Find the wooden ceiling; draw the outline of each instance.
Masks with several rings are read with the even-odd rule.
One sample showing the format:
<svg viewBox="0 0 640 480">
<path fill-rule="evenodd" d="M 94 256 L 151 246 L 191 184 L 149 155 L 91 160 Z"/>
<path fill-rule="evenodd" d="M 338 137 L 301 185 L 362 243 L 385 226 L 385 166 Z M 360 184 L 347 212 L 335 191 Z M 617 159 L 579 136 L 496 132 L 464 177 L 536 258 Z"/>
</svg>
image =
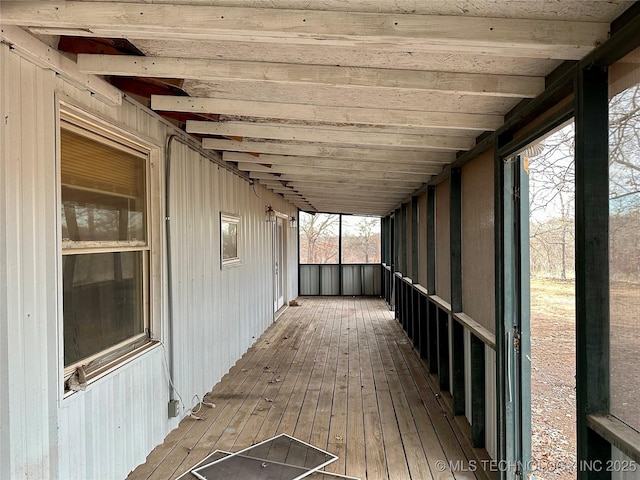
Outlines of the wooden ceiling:
<svg viewBox="0 0 640 480">
<path fill-rule="evenodd" d="M 203 147 L 217 151 L 259 183 L 281 194 L 302 210 L 385 215 L 474 145 L 478 136 L 501 126 L 505 115 L 521 101 L 535 97 L 545 89 L 545 77 L 566 60 L 579 60 L 607 38 L 610 22 L 633 3 L 628 1 L 548 0 L 497 1 L 493 0 L 269 0 L 91 1 L 18 2 L 3 0 L 0 14 L 3 24 L 18 25 L 38 35 L 128 40 L 132 48 L 90 49 L 76 56 L 81 72 L 109 77 L 117 86 L 134 77 L 147 86 L 151 108 L 184 121 L 185 130 L 201 138 Z M 159 83 L 170 87 L 158 90 Z"/>
</svg>

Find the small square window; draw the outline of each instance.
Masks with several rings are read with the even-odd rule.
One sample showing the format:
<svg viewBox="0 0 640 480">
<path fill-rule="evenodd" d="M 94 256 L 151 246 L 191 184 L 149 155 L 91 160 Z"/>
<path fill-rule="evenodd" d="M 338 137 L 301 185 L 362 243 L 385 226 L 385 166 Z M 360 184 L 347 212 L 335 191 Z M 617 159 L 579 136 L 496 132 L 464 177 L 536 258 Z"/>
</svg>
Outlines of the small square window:
<svg viewBox="0 0 640 480">
<path fill-rule="evenodd" d="M 226 268 L 241 265 L 240 222 L 240 217 L 233 215 L 222 213 L 220 214 L 221 236 L 220 240 L 221 250 L 221 268 Z"/>
</svg>

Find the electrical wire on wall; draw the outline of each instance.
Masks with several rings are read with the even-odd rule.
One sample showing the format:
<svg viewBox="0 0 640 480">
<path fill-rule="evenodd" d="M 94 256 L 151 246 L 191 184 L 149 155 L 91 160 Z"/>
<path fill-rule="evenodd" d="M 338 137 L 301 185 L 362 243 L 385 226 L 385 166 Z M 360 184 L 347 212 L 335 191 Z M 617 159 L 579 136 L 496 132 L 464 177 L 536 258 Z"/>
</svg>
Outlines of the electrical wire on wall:
<svg viewBox="0 0 640 480">
<path fill-rule="evenodd" d="M 178 134 L 172 134 L 167 137 L 165 148 L 165 218 L 167 285 L 167 316 L 168 336 L 170 340 L 168 348 L 161 342 L 165 351 L 165 359 L 170 388 L 170 400 L 178 400 L 184 409 L 185 405 L 173 382 L 175 375 L 175 362 L 171 342 L 175 337 L 175 330 L 173 310 L 173 287 L 171 225 L 170 209 L 171 205 L 171 147 L 174 140 L 195 151 L 206 158 L 211 162 L 245 180 L 251 185 L 256 195 L 254 181 L 250 179 L 246 173 L 235 169 L 224 161 L 214 156 L 188 140 L 183 138 Z M 203 403 L 210 406 L 215 407 L 215 405 L 202 402 L 196 394 L 197 400 L 197 409 L 193 408 L 186 410 L 187 415 L 197 418 L 193 413 L 199 411 Z"/>
</svg>

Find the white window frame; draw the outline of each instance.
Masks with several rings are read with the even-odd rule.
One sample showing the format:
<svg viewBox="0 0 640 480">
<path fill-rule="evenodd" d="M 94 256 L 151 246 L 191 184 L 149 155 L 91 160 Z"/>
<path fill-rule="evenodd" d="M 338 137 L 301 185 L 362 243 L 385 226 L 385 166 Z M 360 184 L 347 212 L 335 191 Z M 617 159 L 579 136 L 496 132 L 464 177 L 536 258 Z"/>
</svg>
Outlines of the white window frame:
<svg viewBox="0 0 640 480">
<path fill-rule="evenodd" d="M 158 306 L 161 280 L 156 272 L 160 272 L 159 257 L 153 253 L 158 242 L 153 240 L 161 233 L 155 221 L 156 201 L 159 178 L 153 176 L 152 171 L 160 156 L 160 147 L 146 139 L 142 139 L 136 134 L 118 126 L 110 120 L 102 118 L 61 99 L 58 103 L 58 110 L 56 130 L 57 142 L 57 207 L 59 267 L 58 277 L 59 319 L 58 325 L 59 339 L 58 343 L 64 396 L 75 393 L 68 389 L 67 380 L 82 367 L 88 384 L 99 379 L 124 363 L 137 357 L 159 343 L 154 337 L 153 332 L 159 330 L 159 320 L 154 318 L 154 312 L 161 310 Z M 93 245 L 89 245 L 85 242 L 63 242 L 61 214 L 62 200 L 60 129 L 66 129 L 113 147 L 132 153 L 145 159 L 145 225 L 146 241 L 143 246 L 140 242 L 97 242 Z M 64 331 L 62 279 L 62 256 L 67 255 L 89 253 L 142 251 L 142 312 L 144 324 L 143 332 L 93 355 L 69 365 L 64 366 Z"/>
<path fill-rule="evenodd" d="M 241 216 L 220 212 L 220 259 L 221 269 L 236 267 L 242 265 L 242 237 Z M 236 224 L 236 235 L 237 251 L 235 257 L 225 258 L 224 257 L 223 247 L 224 249 L 223 226 L 224 223 Z"/>
</svg>

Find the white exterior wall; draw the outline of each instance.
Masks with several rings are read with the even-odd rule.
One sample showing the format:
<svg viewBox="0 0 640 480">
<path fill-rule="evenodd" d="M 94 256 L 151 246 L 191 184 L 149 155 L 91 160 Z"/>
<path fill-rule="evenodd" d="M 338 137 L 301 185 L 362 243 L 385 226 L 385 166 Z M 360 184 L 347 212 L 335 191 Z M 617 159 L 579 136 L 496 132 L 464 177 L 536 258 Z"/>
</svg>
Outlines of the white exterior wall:
<svg viewBox="0 0 640 480">
<path fill-rule="evenodd" d="M 248 182 L 227 171 L 180 143 L 174 141 L 171 146 L 172 156 L 170 188 L 174 319 L 176 371 L 181 371 L 185 374 L 176 379 L 176 386 L 186 403 L 196 394 L 209 391 L 257 338 L 273 322 L 272 224 L 265 222 L 265 205 L 271 204 L 276 211 L 295 215 L 295 209 L 284 200 L 256 186 L 257 198 Z M 240 252 L 243 265 L 221 270 L 219 250 L 220 227 L 219 220 L 220 211 L 240 216 Z M 290 250 L 297 249 L 296 229 L 286 228 Z M 287 278 L 297 279 L 297 264 L 288 261 L 289 271 Z M 291 289 L 285 300 L 295 298 Z"/>
<path fill-rule="evenodd" d="M 0 151 L 2 155 L 0 163 L 0 478 L 124 478 L 180 421 L 167 418 L 168 382 L 163 358 L 173 342 L 175 362 L 174 382 L 189 408 L 194 395 L 204 396 L 273 320 L 273 288 L 270 226 L 263 221 L 266 204 L 283 213 L 297 216 L 295 207 L 256 184 L 257 197 L 248 183 L 176 141 L 172 145 L 172 230 L 175 338 L 169 338 L 166 299 L 166 264 L 164 238 L 164 145 L 169 134 L 182 134 L 128 98 L 118 107 L 107 106 L 86 91 L 80 90 L 49 70 L 40 68 L 0 44 Z M 132 133 L 154 147 L 152 158 L 152 263 L 156 264 L 152 279 L 157 291 L 151 320 L 152 334 L 166 346 L 159 345 L 88 386 L 87 390 L 63 397 L 63 375 L 59 222 L 56 146 L 57 126 L 57 98 L 97 115 Z M 219 210 L 242 216 L 243 242 L 243 266 L 223 270 L 219 268 Z M 297 296 L 297 231 L 288 228 L 288 265 L 286 301 Z"/>
<path fill-rule="evenodd" d="M 10 52 L 6 45 L 0 43 L 0 80 L 2 91 L 0 98 L 0 148 L 2 152 L 0 169 L 0 478 L 46 478 L 55 476 L 58 466 L 57 414 L 58 410 L 57 393 L 57 292 L 53 286 L 57 284 L 56 211 L 54 112 L 54 95 L 55 77 L 52 71 L 43 71 Z"/>
</svg>

